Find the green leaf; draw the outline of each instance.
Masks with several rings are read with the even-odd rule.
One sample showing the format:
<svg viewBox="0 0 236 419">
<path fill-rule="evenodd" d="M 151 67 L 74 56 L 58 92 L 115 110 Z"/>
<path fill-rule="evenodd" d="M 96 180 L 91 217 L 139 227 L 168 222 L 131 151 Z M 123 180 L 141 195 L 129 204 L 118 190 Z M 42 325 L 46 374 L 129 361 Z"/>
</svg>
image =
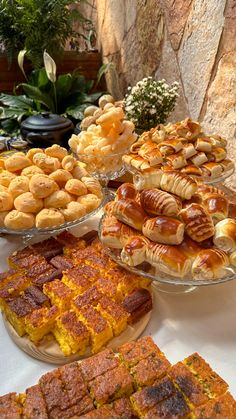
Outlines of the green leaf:
<svg viewBox="0 0 236 419">
<path fill-rule="evenodd" d="M 97 86 L 101 79 L 103 75 L 111 69 L 114 69 L 115 67 L 113 63 L 111 62 L 109 63 L 103 64 L 99 69 L 97 74 L 97 78 L 96 85 Z"/>
<path fill-rule="evenodd" d="M 35 101 L 38 102 L 40 102 L 42 104 L 52 112 L 55 112 L 55 107 L 53 99 L 51 98 L 49 94 L 45 93 L 42 93 L 40 89 L 34 86 L 32 86 L 28 84 L 22 83 L 21 85 L 26 94 Z"/>
<path fill-rule="evenodd" d="M 23 109 L 27 109 L 34 106 L 34 104 L 33 100 L 29 98 L 24 95 L 15 96 L 6 94 L 0 94 L 0 101 L 3 105 L 11 107 Z"/>
<path fill-rule="evenodd" d="M 9 119 L 1 121 L 0 122 L 0 126 L 3 130 L 9 134 L 15 134 L 20 129 L 20 125 L 18 121 L 14 119 Z"/>
<path fill-rule="evenodd" d="M 65 97 L 70 91 L 72 87 L 73 82 L 71 74 L 65 74 L 59 76 L 58 79 L 55 84 L 56 85 L 57 95 L 63 97 Z"/>
<path fill-rule="evenodd" d="M 17 121 L 21 120 L 24 115 L 28 112 L 21 109 L 13 108 L 0 108 L 0 119 L 4 119 L 13 118 L 19 120 Z"/>
</svg>

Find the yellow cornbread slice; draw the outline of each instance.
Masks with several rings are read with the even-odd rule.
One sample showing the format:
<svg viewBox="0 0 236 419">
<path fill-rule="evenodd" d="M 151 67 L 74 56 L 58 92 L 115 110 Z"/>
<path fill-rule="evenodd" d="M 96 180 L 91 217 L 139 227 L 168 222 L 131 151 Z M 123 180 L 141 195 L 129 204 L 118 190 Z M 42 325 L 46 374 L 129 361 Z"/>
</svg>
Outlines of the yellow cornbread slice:
<svg viewBox="0 0 236 419">
<path fill-rule="evenodd" d="M 91 336 L 91 341 L 92 353 L 97 353 L 113 336 L 112 329 L 108 322 L 104 319 L 96 309 L 91 306 L 85 306 L 80 308 L 80 310 L 78 314 L 78 318 L 84 323 L 90 332 Z"/>
<path fill-rule="evenodd" d="M 62 282 L 77 293 L 77 294 L 81 294 L 82 293 L 91 286 L 91 283 L 94 279 L 94 275 L 98 275 L 98 271 L 96 270 L 95 269 L 96 274 L 95 274 L 93 269 L 88 272 L 88 267 L 78 266 L 77 267 L 70 269 L 64 273 L 62 278 Z"/>
<path fill-rule="evenodd" d="M 7 319 L 15 329 L 19 336 L 23 336 L 26 332 L 25 327 L 25 319 L 28 314 L 32 312 L 33 308 L 22 296 L 13 298 L 6 302 L 4 307 L 5 315 Z"/>
<path fill-rule="evenodd" d="M 123 332 L 126 329 L 127 325 L 128 314 L 127 313 L 120 304 L 114 302 L 109 298 L 105 296 L 99 300 L 97 307 L 98 310 L 102 315 L 111 325 L 115 336 L 117 336 Z"/>
<path fill-rule="evenodd" d="M 25 318 L 25 329 L 29 336 L 30 340 L 34 342 L 34 343 L 38 343 L 42 338 L 53 330 L 55 323 L 56 319 L 59 314 L 59 309 L 55 306 L 49 307 L 43 307 L 39 309 L 35 310 Z"/>
<path fill-rule="evenodd" d="M 48 296 L 51 301 L 51 304 L 57 306 L 61 312 L 69 309 L 71 304 L 71 301 L 74 295 L 74 293 L 70 288 L 60 281 L 60 280 L 56 279 L 56 280 L 46 283 L 43 286 L 43 290 L 44 294 Z"/>
<path fill-rule="evenodd" d="M 75 312 L 71 311 L 66 311 L 60 315 L 57 319 L 56 324 L 53 330 L 53 334 L 55 337 L 61 349 L 65 356 L 77 353 L 81 355 L 85 353 L 86 349 L 89 344 L 90 334 L 88 330 L 84 324 L 80 321 L 78 319 Z"/>
</svg>

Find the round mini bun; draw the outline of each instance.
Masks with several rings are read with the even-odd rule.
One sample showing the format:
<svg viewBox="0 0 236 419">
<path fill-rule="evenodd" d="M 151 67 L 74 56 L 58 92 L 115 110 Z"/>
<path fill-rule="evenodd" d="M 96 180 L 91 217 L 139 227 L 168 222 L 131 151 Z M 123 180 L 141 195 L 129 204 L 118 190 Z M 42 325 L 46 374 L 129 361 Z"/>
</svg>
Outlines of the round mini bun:
<svg viewBox="0 0 236 419">
<path fill-rule="evenodd" d="M 5 227 L 5 225 L 4 221 L 6 216 L 9 212 L 10 211 L 2 211 L 4 212 L 0 212 L 0 227 Z"/>
<path fill-rule="evenodd" d="M 58 190 L 58 186 L 56 182 L 52 179 L 46 175 L 33 175 L 29 183 L 29 188 L 30 192 L 36 196 L 38 198 L 45 198 L 51 194 L 55 191 Z"/>
<path fill-rule="evenodd" d="M 63 160 L 64 157 L 68 155 L 66 148 L 62 147 L 57 144 L 53 144 L 52 146 L 47 148 L 44 150 L 46 155 L 51 156 L 49 157 L 54 157 L 60 160 L 60 161 Z"/>
<path fill-rule="evenodd" d="M 26 177 L 31 178 L 33 175 L 38 174 L 44 174 L 44 171 L 37 166 L 36 165 L 32 165 L 30 166 L 29 166 L 25 168 L 21 171 L 21 175 L 24 176 L 28 176 Z"/>
<path fill-rule="evenodd" d="M 69 203 L 65 209 L 61 210 L 62 213 L 64 217 L 67 222 L 72 221 L 79 219 L 85 215 L 86 215 L 86 209 L 85 205 L 79 203 L 75 201 L 73 201 Z"/>
<path fill-rule="evenodd" d="M 14 205 L 17 210 L 20 211 L 27 213 L 38 213 L 43 207 L 43 200 L 39 198 L 37 198 L 30 192 L 25 192 L 18 196 L 14 201 Z"/>
<path fill-rule="evenodd" d="M 52 227 L 57 225 L 62 224 L 66 221 L 63 215 L 59 210 L 50 208 L 49 209 L 43 208 L 36 216 L 36 227 L 39 228 L 45 228 Z"/>
<path fill-rule="evenodd" d="M 26 213 L 16 210 L 12 210 L 5 216 L 4 221 L 5 227 L 12 229 L 29 229 L 34 227 L 35 223 L 35 219 L 33 215 L 34 214 Z"/>
<path fill-rule="evenodd" d="M 69 179 L 72 179 L 72 175 L 69 171 L 62 169 L 57 169 L 57 170 L 50 174 L 49 177 L 55 181 L 58 185 L 60 187 L 64 187 L 66 183 Z"/>
<path fill-rule="evenodd" d="M 60 190 L 53 192 L 53 193 L 44 199 L 44 207 L 47 208 L 62 208 L 66 207 L 69 202 L 71 201 L 71 197 L 67 192 L 62 190 Z"/>
<path fill-rule="evenodd" d="M 13 199 L 14 199 L 21 194 L 29 191 L 29 178 L 26 176 L 17 176 L 17 177 L 13 179 L 10 183 L 8 188 L 8 192 L 12 195 Z"/>
<path fill-rule="evenodd" d="M 8 187 L 10 183 L 16 176 L 16 175 L 6 170 L 2 170 L 4 171 L 0 172 L 0 185 L 7 187 Z"/>
<path fill-rule="evenodd" d="M 24 154 L 16 153 L 6 159 L 5 162 L 5 169 L 11 172 L 15 172 L 19 171 L 32 164 L 30 160 Z"/>
<path fill-rule="evenodd" d="M 83 182 L 77 179 L 72 179 L 68 180 L 65 186 L 65 190 L 70 193 L 77 196 L 85 195 L 88 191 L 87 192 L 87 188 Z"/>
<path fill-rule="evenodd" d="M 86 213 L 88 213 L 94 210 L 100 205 L 101 201 L 100 197 L 99 199 L 95 194 L 89 194 L 82 196 L 78 197 L 77 202 L 85 206 L 86 208 Z"/>
<path fill-rule="evenodd" d="M 10 193 L 8 192 L 3 191 L 1 192 L 0 193 L 0 211 L 7 211 L 12 209 L 13 207 L 13 199 Z"/>
</svg>

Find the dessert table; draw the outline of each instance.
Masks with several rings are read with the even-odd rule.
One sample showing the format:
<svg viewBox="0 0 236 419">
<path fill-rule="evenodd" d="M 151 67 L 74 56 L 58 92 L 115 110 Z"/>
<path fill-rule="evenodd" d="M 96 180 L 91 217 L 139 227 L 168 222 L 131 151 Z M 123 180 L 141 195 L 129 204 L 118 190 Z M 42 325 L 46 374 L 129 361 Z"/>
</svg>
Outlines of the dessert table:
<svg viewBox="0 0 236 419">
<path fill-rule="evenodd" d="M 236 398 L 236 327 L 236 280 L 211 286 L 202 286 L 189 293 L 164 292 L 155 287 L 153 292 L 154 304 L 151 319 L 143 334 L 150 335 L 172 363 L 179 361 L 194 352 L 198 352 L 229 385 L 229 390 Z M 0 316 L 0 395 L 13 391 L 22 392 L 28 387 L 36 384 L 41 375 L 57 367 L 32 358 L 17 347 L 8 335 Z M 6 269 L 6 257 L 22 243 L 22 239 L 3 235 L 0 239 L 0 251 L 1 255 L 0 266 L 0 271 Z M 86 223 L 92 229 L 100 218 L 98 214 L 94 219 Z M 79 226 L 82 235 L 87 229 Z"/>
</svg>

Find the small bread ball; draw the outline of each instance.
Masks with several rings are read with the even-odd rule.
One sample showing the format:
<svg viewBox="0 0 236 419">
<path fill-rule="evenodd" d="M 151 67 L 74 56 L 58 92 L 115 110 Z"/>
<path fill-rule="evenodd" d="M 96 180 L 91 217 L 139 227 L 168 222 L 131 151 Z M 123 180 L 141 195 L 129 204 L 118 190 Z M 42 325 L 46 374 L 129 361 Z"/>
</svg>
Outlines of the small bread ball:
<svg viewBox="0 0 236 419">
<path fill-rule="evenodd" d="M 36 165 L 32 165 L 30 166 L 29 166 L 25 168 L 21 171 L 21 175 L 26 176 L 30 179 L 33 175 L 38 174 L 44 174 L 44 171 L 37 166 Z"/>
<path fill-rule="evenodd" d="M 3 211 L 1 212 L 0 213 L 0 227 L 5 227 L 5 225 L 4 221 L 6 216 L 9 212 L 10 211 Z"/>
<path fill-rule="evenodd" d="M 71 197 L 67 192 L 62 190 L 59 190 L 54 192 L 46 198 L 44 200 L 44 207 L 47 208 L 62 208 L 66 207 L 69 202 L 71 202 Z"/>
<path fill-rule="evenodd" d="M 97 106 L 93 105 L 89 106 L 84 110 L 84 117 L 93 116 L 94 112 L 99 109 Z"/>
<path fill-rule="evenodd" d="M 90 193 L 97 195 L 100 199 L 102 196 L 102 189 L 100 184 L 98 180 L 92 177 L 82 177 L 81 180 L 85 185 Z"/>
<path fill-rule="evenodd" d="M 74 168 L 73 167 L 72 174 L 73 178 L 81 180 L 80 179 L 83 177 L 89 176 L 87 171 L 85 167 L 86 165 L 83 163 L 77 162 L 77 163 Z"/>
<path fill-rule="evenodd" d="M 58 186 L 56 182 L 52 179 L 46 175 L 33 175 L 31 179 L 30 178 L 29 186 L 30 192 L 38 198 L 45 198 L 51 194 L 55 191 L 58 190 Z"/>
<path fill-rule="evenodd" d="M 17 177 L 13 179 L 10 183 L 8 188 L 8 192 L 12 195 L 13 199 L 14 199 L 21 194 L 22 194 L 29 191 L 29 178 L 26 176 L 17 176 Z"/>
<path fill-rule="evenodd" d="M 66 209 L 62 209 L 61 211 L 66 221 L 66 222 L 73 221 L 74 221 L 86 215 L 86 209 L 85 205 L 82 204 L 75 201 L 71 201 L 67 206 Z"/>
<path fill-rule="evenodd" d="M 17 210 L 20 211 L 27 213 L 38 213 L 43 207 L 43 200 L 39 198 L 37 198 L 30 192 L 25 192 L 18 196 L 14 201 L 14 205 Z"/>
<path fill-rule="evenodd" d="M 100 108 L 102 108 L 103 109 L 106 104 L 109 103 L 114 103 L 115 101 L 115 100 L 111 95 L 107 94 L 106 95 L 102 95 L 99 99 L 98 103 Z"/>
<path fill-rule="evenodd" d="M 72 179 L 72 175 L 69 171 L 62 169 L 57 169 L 57 170 L 49 175 L 49 177 L 55 181 L 61 189 L 62 188 L 63 188 L 68 180 L 71 179 Z"/>
<path fill-rule="evenodd" d="M 94 210 L 100 205 L 101 201 L 96 195 L 92 194 L 86 194 L 88 195 L 80 196 L 77 200 L 77 202 L 81 204 L 86 207 L 86 213 L 88 213 Z"/>
<path fill-rule="evenodd" d="M 51 173 L 56 170 L 60 168 L 60 162 L 57 158 L 53 157 L 50 157 L 43 153 L 36 153 L 33 157 L 33 163 L 39 167 L 47 174 Z"/>
<path fill-rule="evenodd" d="M 13 207 L 13 199 L 10 193 L 2 191 L 1 193 L 0 191 L 0 211 L 8 211 L 12 209 Z"/>
<path fill-rule="evenodd" d="M 2 170 L 4 171 L 0 172 L 0 185 L 7 187 L 8 187 L 10 183 L 16 176 L 16 175 L 6 170 Z"/>
<path fill-rule="evenodd" d="M 64 157 L 68 155 L 66 148 L 62 147 L 57 144 L 53 144 L 52 146 L 47 148 L 44 150 L 46 155 L 51 156 L 49 157 L 54 157 L 60 160 L 60 161 L 63 160 Z"/>
<path fill-rule="evenodd" d="M 11 172 L 15 172 L 19 171 L 32 164 L 30 160 L 24 154 L 16 153 L 6 159 L 5 162 L 5 169 Z"/>
<path fill-rule="evenodd" d="M 59 210 L 50 208 L 43 208 L 36 216 L 36 227 L 39 228 L 43 228 L 52 227 L 57 225 L 62 224 L 66 221 L 63 215 Z"/>
<path fill-rule="evenodd" d="M 68 180 L 65 186 L 65 190 L 71 194 L 78 196 L 84 195 L 88 193 L 87 188 L 83 182 L 77 179 L 71 179 L 69 180 Z"/>
<path fill-rule="evenodd" d="M 64 157 L 61 164 L 62 164 L 62 168 L 68 171 L 72 171 L 75 166 L 77 162 L 77 161 L 73 156 L 69 155 Z"/>
<path fill-rule="evenodd" d="M 22 212 L 17 210 L 12 210 L 5 216 L 4 221 L 5 227 L 12 229 L 29 229 L 34 227 L 35 223 L 35 219 L 33 214 L 27 213 Z"/>
<path fill-rule="evenodd" d="M 30 159 L 32 162 L 33 160 L 33 158 L 35 154 L 39 153 L 43 153 L 43 149 L 39 148 L 33 148 L 27 151 L 29 152 L 26 153 L 26 157 Z"/>
</svg>

